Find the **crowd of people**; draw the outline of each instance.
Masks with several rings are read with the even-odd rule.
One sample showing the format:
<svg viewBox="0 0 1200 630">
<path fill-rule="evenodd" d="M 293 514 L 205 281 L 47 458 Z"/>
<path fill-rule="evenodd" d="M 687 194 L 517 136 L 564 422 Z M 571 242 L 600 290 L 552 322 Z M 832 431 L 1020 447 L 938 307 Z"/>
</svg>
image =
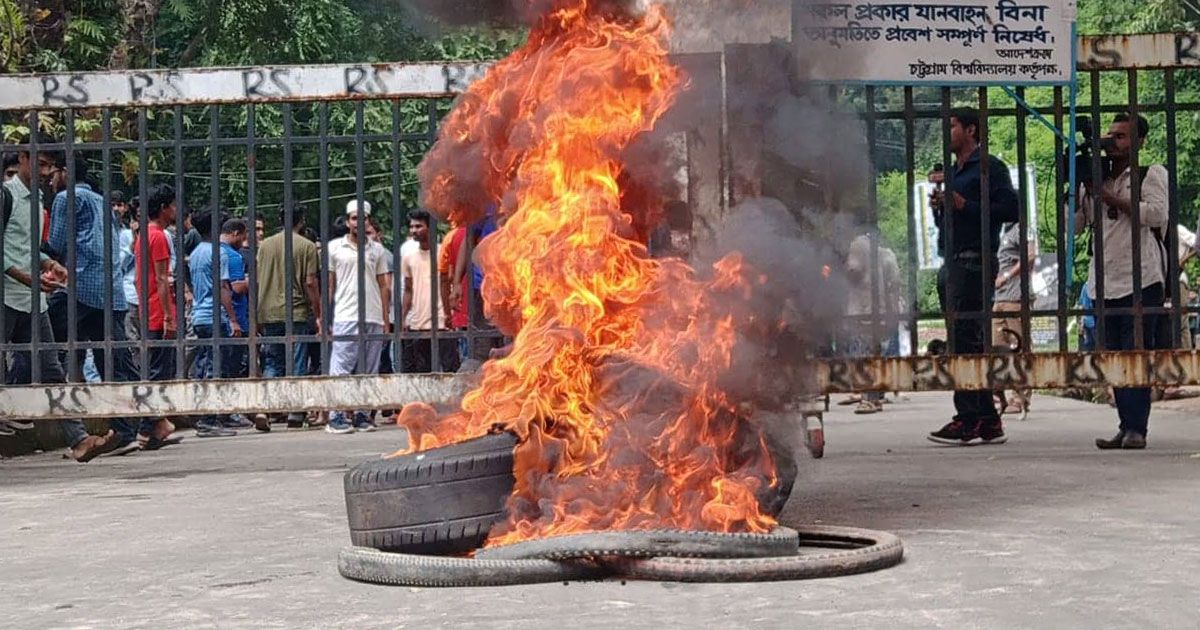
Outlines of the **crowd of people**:
<svg viewBox="0 0 1200 630">
<path fill-rule="evenodd" d="M 6 157 L 3 187 L 3 342 L 14 344 L 111 341 L 119 347 L 79 349 L 73 357 L 59 349 L 20 350 L 1 355 L 5 384 L 231 379 L 250 377 L 250 353 L 255 352 L 264 377 L 458 371 L 469 346 L 464 335 L 439 340 L 435 362 L 432 337 L 407 336 L 393 349 L 393 326 L 417 333 L 468 328 L 468 299 L 477 299 L 481 276 L 468 259 L 467 230 L 455 227 L 443 240 L 436 267 L 431 259 L 431 215 L 419 209 L 408 212 L 408 238 L 399 249 L 399 278 L 393 278 L 396 257 L 384 245 L 370 202 L 350 200 L 324 243 L 307 224 L 304 206 L 282 207 L 277 232 L 268 237 L 261 217 L 253 225 L 218 206 L 180 216 L 176 191 L 169 185 L 152 186 L 143 200 L 115 189 L 105 200 L 82 159 L 75 159 L 71 178 L 62 152 L 18 152 Z M 157 450 L 182 440 L 172 419 L 112 420 L 107 434 L 91 435 L 79 419 L 62 423 L 72 458 L 83 463 L 101 455 Z M 196 437 L 230 437 L 244 430 L 270 431 L 273 420 L 290 428 L 321 427 L 333 435 L 375 430 L 378 422 L 395 421 L 390 410 L 331 411 L 327 414 L 296 412 L 281 417 L 232 415 L 193 418 Z M 0 420 L 0 438 L 34 428 L 31 422 Z M 483 355 L 501 342 L 487 338 L 477 340 Z M 400 286 L 399 312 L 392 312 L 394 280 Z M 321 339 L 331 340 L 327 364 L 322 364 Z M 253 322 L 259 338 L 253 347 L 247 339 Z M 435 303 L 432 283 L 437 272 L 440 292 Z M 185 337 L 182 366 L 176 339 Z M 476 315 L 475 328 L 487 328 L 486 320 Z M 145 348 L 123 343 L 145 339 Z M 327 272 L 322 272 L 322 249 L 327 257 Z M 29 273 L 35 255 L 41 268 Z"/>
</svg>

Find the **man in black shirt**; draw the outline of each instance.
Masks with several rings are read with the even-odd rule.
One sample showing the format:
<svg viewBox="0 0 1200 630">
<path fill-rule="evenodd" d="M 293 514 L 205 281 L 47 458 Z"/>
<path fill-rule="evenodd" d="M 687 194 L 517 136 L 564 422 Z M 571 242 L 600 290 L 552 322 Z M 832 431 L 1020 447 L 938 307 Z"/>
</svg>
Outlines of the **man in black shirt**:
<svg viewBox="0 0 1200 630">
<path fill-rule="evenodd" d="M 1002 224 L 1019 221 L 1019 202 L 1011 181 L 1008 166 L 994 156 L 987 156 L 987 186 L 985 191 L 979 136 L 980 119 L 977 110 L 959 107 L 950 113 L 950 147 L 956 158 L 954 170 L 945 180 L 947 191 L 936 191 L 931 199 L 939 232 L 939 251 L 944 259 L 938 280 L 939 300 L 947 318 L 951 352 L 957 355 L 986 353 L 986 316 L 991 310 L 992 293 L 998 267 L 997 252 Z M 929 436 L 930 441 L 953 445 L 1000 444 L 1006 441 L 1000 417 L 992 402 L 992 392 L 985 390 L 954 392 L 956 414 L 951 422 Z M 988 200 L 988 222 L 984 225 L 983 202 L 985 192 Z M 990 261 L 987 278 L 984 273 L 985 257 Z M 930 180 L 937 182 L 941 173 L 933 173 Z"/>
</svg>

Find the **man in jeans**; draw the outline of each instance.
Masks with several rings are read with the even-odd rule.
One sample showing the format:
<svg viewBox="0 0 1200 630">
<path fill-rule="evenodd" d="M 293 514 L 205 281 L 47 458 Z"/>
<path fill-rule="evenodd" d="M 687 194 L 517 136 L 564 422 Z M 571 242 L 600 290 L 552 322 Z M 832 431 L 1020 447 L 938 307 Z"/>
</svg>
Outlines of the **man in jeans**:
<svg viewBox="0 0 1200 630">
<path fill-rule="evenodd" d="M 944 177 L 948 192 L 936 191 L 931 200 L 939 233 L 939 250 L 945 261 L 939 272 L 938 291 L 942 309 L 946 313 L 951 351 L 957 355 L 983 354 L 987 351 L 986 334 L 998 265 L 997 254 L 1002 224 L 1017 222 L 1020 202 L 1012 185 L 1007 165 L 994 156 L 987 156 L 988 186 L 983 188 L 983 161 L 979 141 L 980 117 L 976 109 L 956 108 L 950 115 L 950 147 L 957 159 L 951 174 L 930 174 L 932 182 Z M 992 393 L 986 389 L 954 392 L 955 415 L 950 423 L 929 435 L 931 441 L 950 445 L 1003 444 L 1006 440 L 1000 417 L 992 402 Z M 984 225 L 982 208 L 985 194 L 989 204 L 988 224 Z M 985 256 L 990 273 L 985 278 Z M 988 234 L 986 243 L 981 235 Z"/>
<path fill-rule="evenodd" d="M 374 245 L 367 235 L 364 224 L 360 241 L 359 224 L 370 216 L 371 206 L 367 201 L 360 206 L 356 200 L 351 200 L 346 207 L 347 235 L 331 242 L 328 256 L 330 267 L 330 291 L 334 299 L 333 335 L 352 337 L 359 334 L 380 335 L 388 332 L 391 280 L 387 269 L 386 250 Z M 374 374 L 378 373 L 384 339 L 349 339 L 333 341 L 330 359 L 329 375 L 334 376 L 357 374 Z M 330 433 L 343 434 L 358 431 L 373 431 L 375 426 L 366 411 L 354 411 L 353 426 L 346 418 L 342 410 L 332 412 L 326 431 Z M 364 293 L 359 292 L 359 277 L 363 280 Z"/>
<path fill-rule="evenodd" d="M 1097 296 L 1097 270 L 1094 256 L 1090 266 L 1086 292 L 1092 300 L 1104 299 L 1105 309 L 1133 309 L 1135 292 L 1140 293 L 1141 305 L 1147 309 L 1162 307 L 1165 302 L 1166 259 L 1165 240 L 1159 237 L 1169 223 L 1169 174 L 1161 164 L 1134 170 L 1131 165 L 1133 151 L 1140 148 L 1149 131 L 1149 123 L 1142 115 L 1133 120 L 1126 114 L 1118 114 L 1109 129 L 1110 146 L 1104 149 L 1113 166 L 1098 192 L 1087 182 L 1083 187 L 1076 219 L 1078 225 L 1092 225 L 1103 233 L 1103 251 L 1096 254 L 1104 257 L 1104 296 Z M 1096 446 L 1101 449 L 1145 449 L 1151 404 L 1151 388 L 1118 388 L 1112 390 L 1120 421 L 1118 433 L 1111 439 L 1096 439 Z M 1168 349 L 1172 340 L 1166 315 L 1146 313 L 1142 317 L 1142 348 L 1136 344 L 1136 316 L 1131 312 L 1104 315 L 1104 350 Z M 1137 210 L 1141 229 L 1136 235 L 1140 244 L 1140 262 L 1133 259 L 1134 244 L 1133 213 Z M 1140 202 L 1135 206 L 1132 195 L 1132 180 L 1140 177 Z M 1140 268 L 1140 287 L 1135 287 L 1133 269 L 1136 263 Z M 1099 202 L 1102 224 L 1096 227 L 1095 204 Z"/>
<path fill-rule="evenodd" d="M 207 241 L 201 243 L 190 253 L 188 265 L 194 299 L 191 323 L 199 340 L 214 339 L 216 326 L 220 326 L 222 335 L 226 339 L 242 337 L 244 333 L 237 319 L 232 300 L 233 289 L 230 272 L 230 257 L 225 249 Z M 233 346 L 221 345 L 215 353 L 211 345 L 203 344 L 197 349 L 191 377 L 198 380 L 229 377 L 234 370 L 235 355 Z M 196 422 L 196 437 L 228 437 L 236 435 L 239 428 L 249 428 L 254 425 L 243 418 L 207 416 Z M 226 214 L 219 209 L 205 210 L 191 220 L 193 224 L 203 237 L 210 238 L 212 226 L 223 219 Z M 224 224 L 220 241 L 235 241 L 240 235 L 244 239 L 246 228 L 244 221 L 231 220 Z M 217 259 L 218 275 L 214 283 L 214 255 Z"/>
<path fill-rule="evenodd" d="M 70 206 L 67 190 L 59 191 L 52 206 L 47 250 L 55 259 L 65 264 L 68 260 L 71 236 L 68 230 L 69 214 L 74 213 L 75 273 L 75 320 L 70 322 L 69 296 L 66 291 L 55 292 L 49 299 L 49 314 L 56 339 L 66 341 L 73 327 L 76 341 L 101 342 L 106 340 L 105 321 L 111 321 L 111 342 L 126 342 L 125 324 L 128 308 L 124 291 L 124 276 L 120 266 L 123 259 L 120 249 L 120 218 L 115 212 L 108 215 L 109 257 L 105 257 L 105 206 L 103 198 L 95 192 L 90 180 L 86 160 L 80 158 L 75 161 L 74 207 Z M 118 419 L 111 424 L 119 440 L 118 450 L 125 452 L 138 448 L 154 450 L 168 443 L 173 427 L 167 420 L 146 420 L 138 424 Z M 139 380 L 129 348 L 113 348 L 113 372 L 102 376 L 106 381 L 129 382 Z M 102 370 L 105 363 L 105 349 L 92 349 L 97 369 Z M 64 176 L 55 176 L 55 188 L 65 188 L 67 182 Z M 77 364 L 83 366 L 87 351 L 78 350 Z M 111 312 L 106 312 L 106 292 L 111 294 Z M 71 379 L 82 383 L 82 374 L 71 374 Z"/>
<path fill-rule="evenodd" d="M 257 259 L 258 286 L 257 319 L 265 337 L 282 338 L 287 335 L 287 321 L 292 322 L 292 334 L 298 336 L 321 335 L 322 312 L 319 291 L 320 262 L 316 245 L 302 235 L 305 229 L 305 212 L 302 206 L 284 208 L 281 214 L 281 231 L 260 242 Z M 286 355 L 286 345 L 282 343 L 271 343 L 265 346 L 263 375 L 268 378 L 288 376 L 287 364 L 291 361 L 291 376 L 308 376 L 308 343 L 294 342 L 291 358 Z M 305 418 L 303 412 L 288 413 L 288 428 L 302 428 Z M 286 262 L 288 258 L 287 242 L 290 235 L 292 274 L 287 276 Z M 292 233 L 286 232 L 289 220 L 292 227 Z"/>
<path fill-rule="evenodd" d="M 35 248 L 40 244 L 41 222 L 31 215 L 34 208 L 40 208 L 39 194 L 33 191 L 33 156 L 27 151 L 20 151 L 17 156 L 17 174 L 3 184 L 0 201 L 11 205 L 11 214 L 3 225 L 3 254 L 4 322 L 1 339 L 8 343 L 30 344 L 36 327 L 40 343 L 54 343 L 55 339 L 47 312 L 47 300 L 42 296 L 33 294 L 34 278 L 29 267 L 36 253 L 39 264 L 37 281 L 42 292 L 48 293 L 66 285 L 68 272 L 63 266 Z M 72 457 L 81 464 L 121 446 L 121 439 L 112 430 L 103 436 L 90 436 L 79 420 L 67 420 L 62 423 Z M 38 350 L 39 371 L 38 382 L 48 384 L 66 383 L 66 376 L 56 350 Z M 27 384 L 33 382 L 31 351 L 12 352 L 16 364 L 23 366 L 8 376 L 7 385 Z M 40 183 L 50 182 L 59 170 L 54 155 L 42 153 L 36 157 Z M 12 435 L 14 429 L 31 430 L 33 424 L 7 421 L 0 426 L 0 434 Z"/>
</svg>

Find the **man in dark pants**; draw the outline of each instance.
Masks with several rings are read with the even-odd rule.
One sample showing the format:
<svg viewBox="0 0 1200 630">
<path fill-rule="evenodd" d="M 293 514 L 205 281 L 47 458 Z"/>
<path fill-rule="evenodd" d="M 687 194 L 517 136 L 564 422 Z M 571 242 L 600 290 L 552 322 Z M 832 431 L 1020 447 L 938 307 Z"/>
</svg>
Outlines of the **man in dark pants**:
<svg viewBox="0 0 1200 630">
<path fill-rule="evenodd" d="M 1139 176 L 1141 196 L 1137 208 L 1141 228 L 1137 234 L 1140 244 L 1140 292 L 1142 306 L 1147 309 L 1162 307 L 1165 301 L 1166 251 L 1163 239 L 1158 236 L 1169 225 L 1169 174 L 1163 166 L 1157 165 L 1136 169 L 1131 168 L 1132 151 L 1140 147 L 1149 130 L 1149 122 L 1139 115 L 1135 123 L 1128 114 L 1118 114 L 1112 123 L 1105 150 L 1112 167 L 1097 195 L 1085 183 L 1078 206 L 1077 225 L 1084 226 L 1095 223 L 1094 199 L 1099 196 L 1103 233 L 1104 295 L 1097 296 L 1095 255 L 1091 263 L 1086 291 L 1093 300 L 1103 299 L 1105 309 L 1133 309 L 1135 291 L 1133 269 L 1134 233 L 1133 224 L 1132 179 Z M 1146 437 L 1151 406 L 1151 388 L 1114 388 L 1113 393 L 1120 421 L 1118 433 L 1111 439 L 1096 439 L 1096 446 L 1101 449 L 1143 449 L 1146 445 Z M 1144 314 L 1142 318 L 1143 345 L 1139 347 L 1136 342 L 1136 319 L 1133 313 L 1106 313 L 1104 319 L 1104 350 L 1162 349 L 1170 347 L 1171 335 L 1168 317 L 1160 314 Z"/>
<path fill-rule="evenodd" d="M 950 113 L 950 148 L 957 158 L 954 169 L 946 180 L 947 192 L 936 191 L 931 199 L 939 232 L 939 251 L 945 260 L 938 276 L 939 301 L 947 319 L 951 350 L 956 356 L 986 353 L 986 332 L 998 265 L 997 254 L 1003 224 L 1019 221 L 1019 202 L 1011 181 L 1008 166 L 994 156 L 987 157 L 987 187 L 985 191 L 982 174 L 983 166 L 979 141 L 980 118 L 976 109 L 958 108 Z M 932 442 L 954 445 L 1000 444 L 1006 441 L 1000 417 L 992 402 L 992 393 L 986 389 L 954 392 L 955 415 L 951 422 L 928 436 Z M 986 193 L 989 205 L 988 225 L 983 224 L 982 203 Z M 987 278 L 984 272 L 985 258 L 990 262 Z M 937 182 L 940 173 L 933 173 L 930 180 Z"/>
</svg>

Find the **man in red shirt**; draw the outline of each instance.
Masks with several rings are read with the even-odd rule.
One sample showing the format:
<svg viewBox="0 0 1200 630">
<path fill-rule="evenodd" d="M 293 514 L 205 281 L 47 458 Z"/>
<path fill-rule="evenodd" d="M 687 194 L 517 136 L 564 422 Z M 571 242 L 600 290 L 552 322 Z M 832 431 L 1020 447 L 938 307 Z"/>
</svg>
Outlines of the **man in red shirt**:
<svg viewBox="0 0 1200 630">
<path fill-rule="evenodd" d="M 148 317 L 145 340 L 173 340 L 178 331 L 173 287 L 170 278 L 172 251 L 166 229 L 175 223 L 177 212 L 174 189 L 167 185 L 160 185 L 153 188 L 144 207 L 148 217 L 147 242 L 143 243 L 140 233 L 133 245 L 135 260 L 135 279 L 140 303 Z M 176 372 L 174 347 L 152 347 L 148 349 L 147 362 L 148 379 L 152 381 L 173 380 Z M 156 448 L 171 436 L 175 428 L 167 419 L 143 421 L 139 431 L 139 440 L 147 450 Z"/>
</svg>

